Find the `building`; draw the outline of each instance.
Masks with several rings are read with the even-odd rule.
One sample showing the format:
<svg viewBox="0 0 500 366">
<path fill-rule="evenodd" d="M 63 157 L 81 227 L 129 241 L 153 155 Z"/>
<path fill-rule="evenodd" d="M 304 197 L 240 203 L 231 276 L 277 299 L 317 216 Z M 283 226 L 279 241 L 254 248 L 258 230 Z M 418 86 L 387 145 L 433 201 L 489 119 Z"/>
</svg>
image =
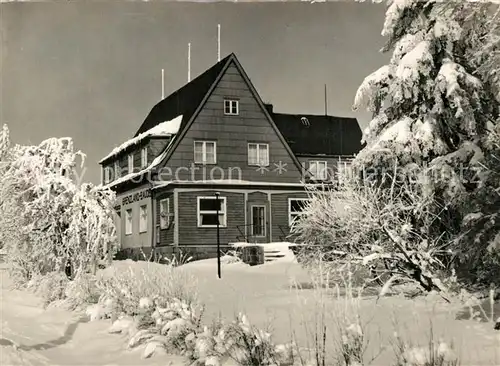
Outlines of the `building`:
<svg viewBox="0 0 500 366">
<path fill-rule="evenodd" d="M 335 177 L 340 163 L 348 162 L 360 149 L 361 131 L 356 119 L 314 115 L 297 115 L 274 113 L 272 105 L 264 103 L 235 55 L 231 54 L 153 107 L 133 138 L 114 150 L 100 161 L 103 172 L 103 183 L 116 191 L 118 200 L 117 210 L 118 232 L 123 252 L 136 253 L 142 249 L 146 254 L 153 250 L 169 255 L 179 250 L 199 258 L 216 256 L 216 234 L 217 214 L 220 219 L 220 243 L 284 241 L 289 233 L 292 221 L 301 214 L 302 203 L 308 198 L 303 182 L 309 180 L 320 182 Z"/>
</svg>

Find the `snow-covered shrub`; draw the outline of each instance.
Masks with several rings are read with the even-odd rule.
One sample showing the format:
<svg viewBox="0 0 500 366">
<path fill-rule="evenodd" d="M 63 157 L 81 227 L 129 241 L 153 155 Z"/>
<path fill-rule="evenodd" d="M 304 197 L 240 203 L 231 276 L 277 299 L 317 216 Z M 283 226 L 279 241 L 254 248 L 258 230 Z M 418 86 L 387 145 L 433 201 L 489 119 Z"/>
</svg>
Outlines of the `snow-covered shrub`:
<svg viewBox="0 0 500 366">
<path fill-rule="evenodd" d="M 17 283 L 25 283 L 38 274 L 44 274 L 55 271 L 63 271 L 67 263 L 71 262 L 73 276 L 80 272 L 95 268 L 96 262 L 105 256 L 111 256 L 116 248 L 115 229 L 113 219 L 114 192 L 88 184 L 80 184 L 81 172 L 76 169 L 83 168 L 85 154 L 74 150 L 71 138 L 51 138 L 42 142 L 37 146 L 15 146 L 9 148 L 7 164 L 2 165 L 2 174 L 0 178 L 0 215 L 4 218 L 0 222 L 0 239 L 4 244 L 7 261 L 11 264 L 10 271 Z"/>
<path fill-rule="evenodd" d="M 352 178 L 343 180 L 338 190 L 317 190 L 312 188 L 312 199 L 306 213 L 293 229 L 301 242 L 308 246 L 323 249 L 322 262 L 332 261 L 335 265 L 342 264 L 347 265 L 359 275 L 359 267 L 365 267 L 372 280 L 383 278 L 385 284 L 390 285 L 397 279 L 412 280 L 427 291 L 436 290 L 446 290 L 436 275 L 438 271 L 445 268 L 440 257 L 446 253 L 446 243 L 429 233 L 431 224 L 435 219 L 433 211 L 433 196 L 428 196 L 424 190 L 412 184 L 401 184 L 398 190 L 387 189 Z M 391 178 L 395 185 L 397 178 Z M 414 222 L 418 217 L 419 225 Z"/>
<path fill-rule="evenodd" d="M 113 310 L 108 306 L 106 306 L 106 304 L 97 303 L 97 304 L 88 305 L 85 311 L 86 315 L 88 316 L 90 321 L 94 321 L 111 318 L 112 314 L 111 311 Z"/>
<path fill-rule="evenodd" d="M 206 326 L 197 333 L 189 333 L 185 340 L 188 350 L 187 355 L 194 361 L 194 365 L 206 366 L 213 365 L 221 365 L 226 363 L 231 360 L 239 365 L 245 365 L 249 366 L 258 365 L 280 365 L 284 366 L 293 364 L 296 354 L 294 345 L 277 345 L 273 343 L 269 332 L 257 328 L 251 325 L 245 315 L 240 313 L 234 321 L 228 324 L 217 322 L 210 327 Z"/>
<path fill-rule="evenodd" d="M 189 351 L 189 346 L 186 342 L 186 337 L 191 333 L 198 332 L 201 326 L 201 322 L 203 311 L 199 306 L 175 298 L 162 306 L 158 306 L 152 316 L 155 321 L 156 325 L 160 330 L 160 334 L 165 337 L 165 348 L 172 350 L 176 350 L 183 354 Z"/>
<path fill-rule="evenodd" d="M 44 275 L 38 275 L 31 278 L 26 287 L 42 298 L 43 304 L 45 307 L 57 301 L 62 300 L 66 298 L 66 290 L 69 283 L 70 282 L 66 275 L 62 272 L 51 272 Z"/>
<path fill-rule="evenodd" d="M 143 311 L 140 309 L 141 299 L 149 299 L 158 306 L 162 306 L 167 304 L 175 298 L 180 299 L 188 304 L 196 303 L 196 282 L 195 278 L 184 271 L 182 267 L 178 267 L 150 262 L 139 262 L 125 261 L 118 265 L 114 265 L 106 269 L 98 274 L 97 286 L 103 299 L 112 299 L 115 304 L 115 309 L 118 315 L 122 313 L 133 316 L 140 314 Z"/>
<path fill-rule="evenodd" d="M 189 340 L 189 334 L 193 335 L 199 333 L 202 314 L 202 309 L 190 303 L 174 298 L 168 301 L 162 300 L 161 304 L 148 298 L 142 298 L 137 307 L 139 313 L 132 317 L 128 316 L 123 316 L 115 321 L 109 331 L 112 333 L 120 333 L 127 332 L 130 337 L 128 344 L 128 348 L 135 348 L 142 345 L 147 346 L 144 350 L 143 357 L 150 357 L 158 351 L 164 352 L 177 353 L 192 357 L 194 346 Z"/>
<path fill-rule="evenodd" d="M 221 257 L 221 263 L 228 264 L 237 263 L 242 262 L 241 255 L 241 251 L 235 250 L 229 250 L 222 256 Z"/>
<path fill-rule="evenodd" d="M 65 303 L 69 305 L 73 309 L 77 309 L 83 306 L 90 304 L 94 304 L 98 303 L 100 296 L 99 290 L 96 285 L 96 278 L 94 275 L 86 273 L 81 273 L 75 278 L 71 281 L 68 282 L 65 291 Z"/>
<path fill-rule="evenodd" d="M 394 366 L 459 366 L 459 359 L 452 345 L 450 345 L 443 341 L 436 342 L 432 338 L 426 346 L 416 346 L 406 342 L 396 334 L 395 350 L 396 358 L 396 362 Z"/>
<path fill-rule="evenodd" d="M 110 317 L 115 320 L 109 331 L 113 333 L 120 333 L 127 332 L 129 337 L 128 348 L 135 348 L 144 345 L 143 357 L 147 358 L 159 353 L 174 352 L 185 354 L 188 350 L 185 339 L 191 333 L 195 333 L 200 326 L 202 312 L 196 303 L 196 293 L 195 289 L 196 281 L 179 267 L 151 262 L 139 262 L 125 261 L 113 265 L 98 273 L 96 285 L 101 295 L 99 303 L 94 310 L 94 318 Z"/>
<path fill-rule="evenodd" d="M 256 365 L 286 365 L 286 360 L 279 360 L 279 356 L 283 356 L 277 353 L 276 346 L 272 341 L 270 332 L 259 329 L 250 324 L 246 316 L 240 313 L 235 321 L 226 328 L 224 336 L 227 339 L 232 339 L 236 341 L 229 347 L 227 347 L 227 353 L 231 359 L 235 360 L 238 364 L 247 366 Z"/>
<path fill-rule="evenodd" d="M 356 323 L 353 323 L 344 329 L 342 333 L 341 350 L 343 360 L 347 366 L 362 365 L 363 361 L 364 346 L 363 332 L 360 325 Z"/>
<path fill-rule="evenodd" d="M 108 329 L 108 333 L 115 334 L 125 333 L 129 334 L 131 333 L 135 334 L 138 330 L 136 323 L 136 322 L 133 317 L 129 316 L 122 316 L 113 321 L 112 326 Z"/>
</svg>

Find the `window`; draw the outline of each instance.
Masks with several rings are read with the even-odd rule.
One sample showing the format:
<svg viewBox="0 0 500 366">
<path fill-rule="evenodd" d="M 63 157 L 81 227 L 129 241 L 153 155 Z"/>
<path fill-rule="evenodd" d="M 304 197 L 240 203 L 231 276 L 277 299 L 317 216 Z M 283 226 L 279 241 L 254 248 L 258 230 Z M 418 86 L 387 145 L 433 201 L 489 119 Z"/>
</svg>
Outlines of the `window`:
<svg viewBox="0 0 500 366">
<path fill-rule="evenodd" d="M 148 164 L 147 151 L 147 147 L 143 147 L 141 151 L 141 168 L 146 168 Z"/>
<path fill-rule="evenodd" d="M 339 160 L 337 166 L 337 173 L 339 181 L 340 181 L 352 175 L 351 166 L 351 162 L 349 161 L 343 160 Z"/>
<path fill-rule="evenodd" d="M 167 197 L 167 199 L 164 199 L 160 200 L 160 227 L 161 229 L 165 229 L 169 227 L 170 221 L 170 209 L 169 205 L 170 201 Z"/>
<path fill-rule="evenodd" d="M 327 178 L 327 162 L 325 161 L 310 161 L 309 164 L 309 171 L 312 175 L 312 179 L 317 180 L 326 180 Z"/>
<path fill-rule="evenodd" d="M 121 177 L 121 173 L 119 163 L 118 161 L 115 161 L 114 166 L 114 171 L 115 179 L 117 179 Z"/>
<path fill-rule="evenodd" d="M 224 101 L 224 114 L 227 115 L 238 115 L 239 113 L 239 101 L 237 100 L 233 100 L 227 99 L 225 100 Z"/>
<path fill-rule="evenodd" d="M 289 201 L 289 226 L 292 226 L 297 219 L 306 212 L 306 209 L 309 202 L 309 199 L 305 198 L 290 198 Z"/>
<path fill-rule="evenodd" d="M 252 236 L 258 236 L 262 237 L 266 235 L 266 207 L 261 205 L 251 206 L 251 220 Z"/>
<path fill-rule="evenodd" d="M 128 157 L 128 174 L 132 173 L 134 169 L 134 159 L 133 154 L 129 154 Z"/>
<path fill-rule="evenodd" d="M 216 164 L 216 142 L 212 141 L 194 141 L 194 162 L 198 164 Z"/>
<path fill-rule="evenodd" d="M 248 146 L 248 165 L 266 166 L 270 165 L 269 164 L 269 144 L 249 143 Z"/>
<path fill-rule="evenodd" d="M 147 205 L 144 205 L 140 206 L 139 228 L 139 232 L 142 233 L 147 231 L 147 222 L 148 216 L 147 209 Z"/>
<path fill-rule="evenodd" d="M 103 176 L 104 174 L 103 181 L 104 179 L 104 184 L 108 184 L 111 180 L 111 168 L 109 167 L 104 167 L 103 170 Z"/>
<path fill-rule="evenodd" d="M 217 206 L 217 201 L 216 197 L 198 197 L 197 207 L 198 217 L 198 227 L 217 227 L 217 208 L 219 212 L 219 223 L 220 227 L 226 227 L 226 197 L 219 197 Z"/>
<path fill-rule="evenodd" d="M 132 233 L 132 209 L 127 209 L 125 212 L 125 235 L 131 235 Z"/>
</svg>

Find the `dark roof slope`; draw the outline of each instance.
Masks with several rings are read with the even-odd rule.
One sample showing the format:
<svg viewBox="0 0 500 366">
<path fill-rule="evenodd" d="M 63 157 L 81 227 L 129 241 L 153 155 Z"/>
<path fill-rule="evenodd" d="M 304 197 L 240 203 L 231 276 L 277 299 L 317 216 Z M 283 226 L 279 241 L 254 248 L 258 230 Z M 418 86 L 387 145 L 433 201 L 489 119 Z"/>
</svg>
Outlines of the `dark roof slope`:
<svg viewBox="0 0 500 366">
<path fill-rule="evenodd" d="M 352 155 L 358 153 L 362 147 L 361 141 L 362 137 L 362 133 L 356 118 L 339 117 L 320 115 L 297 115 L 276 113 L 272 113 L 272 118 L 290 146 L 295 155 Z"/>
<path fill-rule="evenodd" d="M 152 128 L 162 122 L 170 120 L 180 115 L 183 115 L 182 121 L 179 132 L 181 132 L 194 113 L 208 91 L 217 78 L 226 63 L 232 54 L 231 54 L 197 77 L 155 105 L 150 112 L 135 135 L 136 136 Z"/>
</svg>

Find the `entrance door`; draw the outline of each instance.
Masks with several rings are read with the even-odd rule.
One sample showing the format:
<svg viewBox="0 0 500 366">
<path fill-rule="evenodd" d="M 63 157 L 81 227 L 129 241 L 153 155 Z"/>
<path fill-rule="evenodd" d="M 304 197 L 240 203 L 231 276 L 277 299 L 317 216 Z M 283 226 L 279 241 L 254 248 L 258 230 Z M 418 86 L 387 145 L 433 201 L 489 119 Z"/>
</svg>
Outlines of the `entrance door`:
<svg viewBox="0 0 500 366">
<path fill-rule="evenodd" d="M 264 242 L 267 240 L 268 232 L 267 223 L 268 225 L 267 214 L 267 206 L 263 204 L 250 204 L 250 225 L 249 232 L 251 241 Z"/>
</svg>

